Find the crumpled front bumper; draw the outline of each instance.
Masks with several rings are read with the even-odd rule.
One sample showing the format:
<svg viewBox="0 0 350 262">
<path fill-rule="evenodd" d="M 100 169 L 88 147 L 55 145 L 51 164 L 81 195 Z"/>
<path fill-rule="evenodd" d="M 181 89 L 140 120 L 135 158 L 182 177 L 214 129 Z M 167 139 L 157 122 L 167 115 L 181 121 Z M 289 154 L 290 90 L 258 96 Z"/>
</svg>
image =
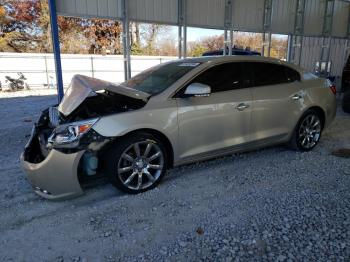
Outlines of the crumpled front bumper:
<svg viewBox="0 0 350 262">
<path fill-rule="evenodd" d="M 20 158 L 21 165 L 29 181 L 33 187 L 36 193 L 45 198 L 52 200 L 63 200 L 81 195 L 83 192 L 78 179 L 78 168 L 79 162 L 85 150 L 80 151 L 73 153 L 63 153 L 57 150 L 52 149 L 44 160 L 39 163 L 31 163 L 25 157 L 32 141 L 29 144 L 25 149 Z"/>
</svg>

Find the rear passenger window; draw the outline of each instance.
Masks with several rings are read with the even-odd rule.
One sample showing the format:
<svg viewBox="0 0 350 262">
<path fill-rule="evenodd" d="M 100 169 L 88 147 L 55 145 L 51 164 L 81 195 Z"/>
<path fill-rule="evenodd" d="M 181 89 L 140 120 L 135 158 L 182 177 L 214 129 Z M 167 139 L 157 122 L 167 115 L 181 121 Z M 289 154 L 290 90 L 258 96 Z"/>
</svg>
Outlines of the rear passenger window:
<svg viewBox="0 0 350 262">
<path fill-rule="evenodd" d="M 249 62 L 245 64 L 246 83 L 250 86 L 261 86 L 288 83 L 296 81 L 300 81 L 300 76 L 298 72 L 286 66 L 277 64 L 270 63 L 256 62 Z"/>
<path fill-rule="evenodd" d="M 279 84 L 287 82 L 287 80 L 285 75 L 284 66 L 281 66 L 276 64 L 268 63 L 263 63 L 256 62 L 252 63 L 249 63 L 253 72 L 253 80 L 254 86 L 259 86 L 270 85 Z"/>
<path fill-rule="evenodd" d="M 193 80 L 192 79 L 191 83 L 199 83 L 211 86 L 212 93 L 232 90 L 236 89 L 243 88 L 242 73 L 242 68 L 241 63 L 235 62 L 233 63 L 227 63 L 215 66 L 206 70 L 206 71 L 202 73 Z"/>
</svg>

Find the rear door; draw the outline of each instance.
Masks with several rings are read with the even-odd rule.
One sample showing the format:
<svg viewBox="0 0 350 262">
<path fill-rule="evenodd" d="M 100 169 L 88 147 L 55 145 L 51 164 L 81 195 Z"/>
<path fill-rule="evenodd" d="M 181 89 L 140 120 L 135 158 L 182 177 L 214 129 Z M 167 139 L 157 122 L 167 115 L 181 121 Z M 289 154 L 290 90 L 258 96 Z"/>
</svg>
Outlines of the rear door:
<svg viewBox="0 0 350 262">
<path fill-rule="evenodd" d="M 298 72 L 291 68 L 280 64 L 259 62 L 246 62 L 246 72 L 250 73 L 250 77 L 246 80 L 248 85 L 251 86 L 253 100 L 252 123 L 252 135 L 254 140 L 268 139 L 267 142 L 283 139 L 289 134 L 295 125 L 302 109 L 302 103 L 304 94 L 301 87 L 300 80 L 300 76 Z"/>
<path fill-rule="evenodd" d="M 184 159 L 203 154 L 208 154 L 226 149 L 234 145 L 245 143 L 251 141 L 251 129 L 250 125 L 251 117 L 251 103 L 252 97 L 249 88 L 244 88 L 242 74 L 242 64 L 238 62 L 216 65 L 202 72 L 183 88 L 177 98 L 178 110 L 180 159 Z M 207 97 L 181 97 L 181 94 L 190 83 L 199 83 L 211 86 L 211 94 Z"/>
</svg>

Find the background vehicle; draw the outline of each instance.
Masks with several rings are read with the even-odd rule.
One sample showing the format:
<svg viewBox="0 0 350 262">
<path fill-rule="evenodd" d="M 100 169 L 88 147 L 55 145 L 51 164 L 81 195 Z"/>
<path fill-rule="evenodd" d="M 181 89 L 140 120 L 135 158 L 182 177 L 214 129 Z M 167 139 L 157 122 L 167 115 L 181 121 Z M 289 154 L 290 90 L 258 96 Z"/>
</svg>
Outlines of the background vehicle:
<svg viewBox="0 0 350 262">
<path fill-rule="evenodd" d="M 276 60 L 254 56 L 224 56 L 220 57 L 205 57 L 173 61 L 154 67 L 143 72 L 120 85 L 114 85 L 110 83 L 84 76 L 75 76 L 69 89 L 58 107 L 51 107 L 43 112 L 21 157 L 22 166 L 37 193 L 47 198 L 60 199 L 82 194 L 81 182 L 104 172 L 116 187 L 128 193 L 139 193 L 153 188 L 159 183 L 168 168 L 237 152 L 255 149 L 276 144 L 288 143 L 292 148 L 303 151 L 312 150 L 320 140 L 323 129 L 330 124 L 336 114 L 336 102 L 334 92 L 328 80 L 321 79 L 290 64 Z"/>
<path fill-rule="evenodd" d="M 240 49 L 235 47 L 233 48 L 232 49 L 232 55 L 254 55 L 261 56 L 261 53 L 260 53 L 256 51 L 252 51 L 248 49 Z M 221 50 L 210 51 L 203 53 L 202 56 L 217 56 L 225 54 L 223 49 L 219 49 Z M 227 56 L 229 53 L 229 49 L 227 48 L 225 53 L 226 53 Z"/>
<path fill-rule="evenodd" d="M 18 73 L 17 73 L 19 77 L 16 79 L 9 76 L 5 76 L 6 80 L 4 81 L 9 84 L 8 85 L 9 90 L 13 91 L 22 90 L 25 88 L 25 89 L 29 89 L 29 85 L 24 81 L 28 79 L 23 75 L 24 74 L 20 72 Z"/>
</svg>

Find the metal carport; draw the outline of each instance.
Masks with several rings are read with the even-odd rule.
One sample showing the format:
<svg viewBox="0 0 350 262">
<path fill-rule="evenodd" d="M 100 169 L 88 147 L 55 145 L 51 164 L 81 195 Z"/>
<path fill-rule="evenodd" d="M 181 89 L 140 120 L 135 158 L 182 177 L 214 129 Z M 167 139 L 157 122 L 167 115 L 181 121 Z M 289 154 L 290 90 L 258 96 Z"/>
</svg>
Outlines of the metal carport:
<svg viewBox="0 0 350 262">
<path fill-rule="evenodd" d="M 55 58 L 57 83 L 59 99 L 63 97 L 63 88 L 58 34 L 57 15 L 90 18 L 106 18 L 122 21 L 123 27 L 124 67 L 125 79 L 130 78 L 130 56 L 129 47 L 130 43 L 129 26 L 129 21 L 164 24 L 178 26 L 179 57 L 186 57 L 187 26 L 225 30 L 225 44 L 231 49 L 233 41 L 233 31 L 242 31 L 263 33 L 263 44 L 262 48 L 264 56 L 270 56 L 271 34 L 287 34 L 289 38 L 287 59 L 312 71 L 316 61 L 326 62 L 327 67 L 332 62 L 332 73 L 338 76 L 350 48 L 350 1 L 346 0 L 58 0 L 49 0 L 53 42 Z"/>
</svg>

